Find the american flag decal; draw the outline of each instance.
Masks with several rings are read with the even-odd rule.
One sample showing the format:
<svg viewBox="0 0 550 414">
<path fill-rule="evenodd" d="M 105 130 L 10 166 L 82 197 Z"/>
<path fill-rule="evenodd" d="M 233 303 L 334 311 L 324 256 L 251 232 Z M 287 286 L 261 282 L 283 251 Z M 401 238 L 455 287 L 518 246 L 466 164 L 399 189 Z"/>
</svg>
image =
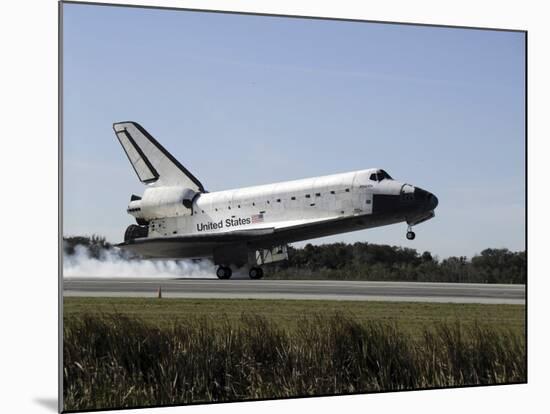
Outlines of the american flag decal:
<svg viewBox="0 0 550 414">
<path fill-rule="evenodd" d="M 256 214 L 251 216 L 251 224 L 260 223 L 264 221 L 264 215 L 262 214 Z"/>
</svg>

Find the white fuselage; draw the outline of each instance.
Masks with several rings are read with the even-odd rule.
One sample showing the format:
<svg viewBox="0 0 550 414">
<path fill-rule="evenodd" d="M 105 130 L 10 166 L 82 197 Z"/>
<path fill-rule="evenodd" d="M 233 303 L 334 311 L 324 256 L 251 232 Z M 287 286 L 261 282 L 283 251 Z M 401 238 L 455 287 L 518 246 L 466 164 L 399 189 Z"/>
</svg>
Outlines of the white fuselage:
<svg viewBox="0 0 550 414">
<path fill-rule="evenodd" d="M 368 179 L 376 169 L 368 169 L 359 171 L 223 191 L 199 194 L 193 201 L 191 209 L 186 207 L 181 203 L 181 195 L 185 189 L 181 187 L 153 187 L 145 190 L 142 200 L 131 202 L 128 210 L 131 214 L 148 222 L 148 237 L 168 237 L 172 236 L 214 233 L 270 227 L 278 228 L 333 219 L 372 214 L 373 194 L 381 194 L 396 195 L 403 191 L 412 193 L 414 187 L 392 180 L 375 181 Z"/>
</svg>

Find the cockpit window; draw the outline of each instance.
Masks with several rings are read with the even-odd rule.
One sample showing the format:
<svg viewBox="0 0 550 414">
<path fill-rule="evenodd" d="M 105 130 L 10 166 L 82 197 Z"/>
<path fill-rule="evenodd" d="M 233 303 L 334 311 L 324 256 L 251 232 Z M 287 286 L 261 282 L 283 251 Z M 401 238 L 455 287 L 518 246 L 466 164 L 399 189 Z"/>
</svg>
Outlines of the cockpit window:
<svg viewBox="0 0 550 414">
<path fill-rule="evenodd" d="M 386 179 L 392 180 L 392 178 L 388 173 L 383 170 L 379 170 L 375 173 L 372 173 L 369 178 L 373 181 L 378 181 L 378 182 L 383 180 Z"/>
<path fill-rule="evenodd" d="M 388 173 L 383 170 L 379 170 L 378 175 L 379 173 L 380 180 L 385 179 L 393 180 L 392 179 L 392 178 Z"/>
</svg>

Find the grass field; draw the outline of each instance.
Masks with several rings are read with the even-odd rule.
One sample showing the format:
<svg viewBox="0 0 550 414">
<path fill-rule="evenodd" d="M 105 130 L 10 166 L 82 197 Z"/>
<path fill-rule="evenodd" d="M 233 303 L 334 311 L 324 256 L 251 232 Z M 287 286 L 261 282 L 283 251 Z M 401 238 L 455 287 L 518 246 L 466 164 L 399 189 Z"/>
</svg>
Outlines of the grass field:
<svg viewBox="0 0 550 414">
<path fill-rule="evenodd" d="M 440 303 L 348 301 L 304 300 L 211 299 L 101 298 L 89 298 L 68 297 L 64 299 L 64 316 L 75 316 L 81 314 L 120 314 L 138 318 L 149 324 L 168 328 L 175 322 L 184 320 L 189 317 L 208 317 L 214 322 L 223 320 L 222 315 L 233 321 L 240 321 L 242 314 L 263 316 L 287 329 L 294 330 L 299 320 L 323 313 L 330 314 L 337 312 L 348 314 L 361 323 L 371 321 L 395 323 L 399 329 L 414 336 L 419 335 L 423 329 L 437 322 L 453 322 L 460 321 L 465 327 L 474 324 L 486 324 L 497 330 L 509 330 L 518 334 L 523 334 L 525 327 L 525 305 L 450 304 Z"/>
<path fill-rule="evenodd" d="M 516 305 L 439 304 L 423 303 L 273 300 L 227 300 L 103 298 L 64 298 L 63 363 L 64 410 L 78 410 L 241 400 L 413 389 L 451 386 L 526 382 L 524 322 L 525 306 Z"/>
</svg>

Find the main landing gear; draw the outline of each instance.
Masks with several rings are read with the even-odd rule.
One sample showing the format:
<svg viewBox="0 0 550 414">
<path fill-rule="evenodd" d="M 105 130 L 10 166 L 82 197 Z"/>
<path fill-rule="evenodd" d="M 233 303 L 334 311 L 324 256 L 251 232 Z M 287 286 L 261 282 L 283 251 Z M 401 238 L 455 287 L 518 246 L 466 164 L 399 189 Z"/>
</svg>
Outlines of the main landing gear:
<svg viewBox="0 0 550 414">
<path fill-rule="evenodd" d="M 217 270 L 216 269 L 216 274 L 219 279 L 228 279 L 231 277 L 232 273 L 232 271 L 230 267 L 228 266 L 219 266 Z"/>
<path fill-rule="evenodd" d="M 219 279 L 227 279 L 231 278 L 232 274 L 232 269 L 228 266 L 219 266 L 216 271 L 216 274 Z M 250 279 L 260 279 L 264 276 L 263 269 L 260 267 L 251 267 L 249 271 L 249 275 Z"/>
<path fill-rule="evenodd" d="M 251 267 L 249 271 L 249 277 L 252 279 L 261 279 L 263 276 L 263 272 L 262 268 L 258 267 Z"/>
<path fill-rule="evenodd" d="M 406 238 L 409 240 L 414 240 L 415 238 L 415 234 L 412 230 L 412 226 L 409 225 L 407 229 Z"/>
</svg>

